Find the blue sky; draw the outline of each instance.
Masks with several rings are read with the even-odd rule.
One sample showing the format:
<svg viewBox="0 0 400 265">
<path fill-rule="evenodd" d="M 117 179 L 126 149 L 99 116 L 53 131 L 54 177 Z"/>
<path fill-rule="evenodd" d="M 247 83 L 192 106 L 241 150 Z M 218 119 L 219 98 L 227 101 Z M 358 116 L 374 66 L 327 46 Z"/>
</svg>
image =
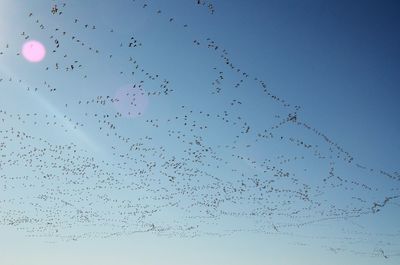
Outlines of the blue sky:
<svg viewBox="0 0 400 265">
<path fill-rule="evenodd" d="M 398 3 L 394 1 L 202 1 L 199 6 L 196 1 L 126 0 L 108 1 L 43 1 L 4 1 L 0 3 L 0 110 L 0 190 L 0 262 L 6 264 L 161 264 L 322 264 L 398 264 L 400 255 L 399 202 L 400 126 L 398 100 L 399 68 Z M 45 58 L 39 63 L 28 62 L 20 53 L 22 45 L 29 40 L 38 40 L 48 49 Z M 55 4 L 58 9 L 56 14 L 50 13 Z"/>
</svg>

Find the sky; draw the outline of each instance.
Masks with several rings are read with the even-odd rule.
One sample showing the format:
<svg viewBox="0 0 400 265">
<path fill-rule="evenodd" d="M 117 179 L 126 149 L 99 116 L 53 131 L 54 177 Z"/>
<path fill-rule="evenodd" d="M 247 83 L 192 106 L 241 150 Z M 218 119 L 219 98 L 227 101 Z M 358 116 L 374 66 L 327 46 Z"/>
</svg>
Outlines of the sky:
<svg viewBox="0 0 400 265">
<path fill-rule="evenodd" d="M 191 264 L 400 264 L 400 172 L 400 125 L 398 100 L 399 96 L 400 37 L 397 33 L 400 22 L 398 1 L 282 1 L 196 0 L 40 1 L 2 0 L 0 7 L 0 264 L 36 264 Z"/>
</svg>

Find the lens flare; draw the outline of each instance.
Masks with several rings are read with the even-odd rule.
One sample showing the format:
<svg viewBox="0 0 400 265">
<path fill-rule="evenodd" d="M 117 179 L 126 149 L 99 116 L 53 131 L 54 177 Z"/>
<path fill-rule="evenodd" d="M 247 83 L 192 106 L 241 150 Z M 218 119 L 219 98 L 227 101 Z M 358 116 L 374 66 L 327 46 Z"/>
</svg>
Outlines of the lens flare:
<svg viewBox="0 0 400 265">
<path fill-rule="evenodd" d="M 135 85 L 128 85 L 119 89 L 116 93 L 114 100 L 114 105 L 116 109 L 123 117 L 130 118 L 134 118 L 142 116 L 146 110 L 148 105 L 148 98 L 146 93 L 143 88 L 139 87 Z"/>
<path fill-rule="evenodd" d="M 38 41 L 34 40 L 25 43 L 22 48 L 22 54 L 27 61 L 32 62 L 39 62 L 43 60 L 46 54 L 46 50 L 43 44 Z"/>
</svg>

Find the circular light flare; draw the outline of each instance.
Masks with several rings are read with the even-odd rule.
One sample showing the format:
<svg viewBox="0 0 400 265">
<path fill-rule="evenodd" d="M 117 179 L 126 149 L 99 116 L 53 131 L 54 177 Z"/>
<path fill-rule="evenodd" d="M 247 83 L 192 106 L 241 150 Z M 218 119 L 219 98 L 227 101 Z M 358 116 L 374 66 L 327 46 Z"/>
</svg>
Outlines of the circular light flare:
<svg viewBox="0 0 400 265">
<path fill-rule="evenodd" d="M 27 61 L 31 62 L 35 62 L 33 63 L 39 62 L 43 60 L 46 54 L 46 50 L 43 44 L 38 41 L 34 40 L 32 40 L 25 43 L 22 48 L 22 54 Z"/>
<path fill-rule="evenodd" d="M 114 100 L 114 106 L 121 115 L 126 118 L 134 118 L 141 117 L 147 109 L 149 103 L 147 95 L 143 88 L 139 87 L 135 85 L 127 85 L 117 90 Z"/>
</svg>

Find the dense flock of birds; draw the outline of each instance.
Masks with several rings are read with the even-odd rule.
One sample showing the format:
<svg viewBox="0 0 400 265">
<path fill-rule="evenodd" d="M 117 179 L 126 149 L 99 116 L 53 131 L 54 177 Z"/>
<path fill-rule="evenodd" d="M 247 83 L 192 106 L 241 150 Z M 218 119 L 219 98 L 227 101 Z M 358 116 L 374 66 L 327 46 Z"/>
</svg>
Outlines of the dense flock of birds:
<svg viewBox="0 0 400 265">
<path fill-rule="evenodd" d="M 48 14 L 55 23 L 48 23 L 33 11 L 26 11 L 26 22 L 50 41 L 45 61 L 35 65 L 37 78 L 44 80 L 36 84 L 29 80 L 29 75 L 1 72 L 0 89 L 13 93 L 9 88 L 18 86 L 20 93 L 39 98 L 46 98 L 58 105 L 58 111 L 38 109 L 24 112 L 2 107 L 0 113 L 0 225 L 14 227 L 33 237 L 43 237 L 50 241 L 105 237 L 147 232 L 167 236 L 195 237 L 205 235 L 226 236 L 240 232 L 252 232 L 286 236 L 302 246 L 314 240 L 334 253 L 345 251 L 387 258 L 397 254 L 395 241 L 400 238 L 400 231 L 371 231 L 357 221 L 377 218 L 387 208 L 398 211 L 400 200 L 400 174 L 366 166 L 327 134 L 308 123 L 302 115 L 301 107 L 290 103 L 273 92 L 267 83 L 238 66 L 221 42 L 208 37 L 188 40 L 194 53 L 204 53 L 216 59 L 204 68 L 209 82 L 201 92 L 206 100 L 198 104 L 187 104 L 183 90 L 174 84 L 177 80 L 152 71 L 136 57 L 145 44 L 134 34 L 122 34 L 120 30 L 83 22 L 87 18 L 73 17 L 67 3 L 50 1 Z M 155 16 L 178 31 L 189 32 L 185 37 L 191 36 L 191 26 L 159 9 L 150 1 L 132 0 L 129 8 L 139 10 L 149 16 Z M 106 67 L 112 78 L 123 79 L 130 83 L 116 92 L 96 91 L 97 80 L 105 77 L 96 76 L 96 67 Z M 95 151 L 67 137 L 83 136 L 86 132 L 93 139 L 101 139 L 101 148 Z M 22 57 L 18 48 L 8 43 L 0 49 L 0 64 L 6 58 Z M 211 1 L 195 0 L 193 4 L 208 11 L 207 16 L 217 14 Z M 110 47 L 97 47 L 91 32 L 114 42 Z M 30 40 L 32 34 L 27 30 L 16 34 L 20 41 Z M 274 106 L 259 113 L 252 98 L 257 98 L 263 106 Z M 72 97 L 62 88 L 81 86 Z M 331 233 L 320 224 L 332 225 L 338 229 Z M 74 47 L 72 52 L 64 47 Z"/>
</svg>

